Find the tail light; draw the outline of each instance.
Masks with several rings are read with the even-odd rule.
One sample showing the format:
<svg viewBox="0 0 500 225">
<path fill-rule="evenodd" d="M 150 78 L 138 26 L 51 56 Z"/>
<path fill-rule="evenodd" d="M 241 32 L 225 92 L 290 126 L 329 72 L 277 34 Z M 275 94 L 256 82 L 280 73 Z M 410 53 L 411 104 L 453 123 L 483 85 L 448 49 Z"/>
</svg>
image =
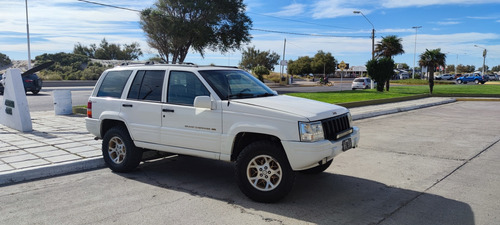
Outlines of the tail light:
<svg viewBox="0 0 500 225">
<path fill-rule="evenodd" d="M 25 79 L 24 81 L 28 83 L 30 83 L 34 81 L 30 79 L 29 79 Z"/>
<path fill-rule="evenodd" d="M 88 101 L 87 108 L 87 116 L 88 118 L 92 118 L 92 102 L 90 101 Z"/>
</svg>

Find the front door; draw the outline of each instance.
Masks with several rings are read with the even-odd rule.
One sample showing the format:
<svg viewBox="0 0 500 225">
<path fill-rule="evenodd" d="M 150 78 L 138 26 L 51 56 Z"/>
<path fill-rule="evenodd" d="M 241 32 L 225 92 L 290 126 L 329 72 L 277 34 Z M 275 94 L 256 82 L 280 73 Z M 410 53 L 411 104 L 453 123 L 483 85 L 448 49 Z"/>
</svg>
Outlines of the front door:
<svg viewBox="0 0 500 225">
<path fill-rule="evenodd" d="M 183 148 L 187 151 L 196 151 L 220 153 L 221 144 L 220 139 L 222 132 L 222 113 L 221 109 L 200 109 L 193 106 L 194 100 L 196 96 L 211 96 L 208 90 L 200 80 L 194 73 L 185 71 L 171 71 L 168 76 L 167 99 L 166 103 L 162 107 L 162 123 L 161 132 L 162 144 L 173 147 Z"/>
</svg>

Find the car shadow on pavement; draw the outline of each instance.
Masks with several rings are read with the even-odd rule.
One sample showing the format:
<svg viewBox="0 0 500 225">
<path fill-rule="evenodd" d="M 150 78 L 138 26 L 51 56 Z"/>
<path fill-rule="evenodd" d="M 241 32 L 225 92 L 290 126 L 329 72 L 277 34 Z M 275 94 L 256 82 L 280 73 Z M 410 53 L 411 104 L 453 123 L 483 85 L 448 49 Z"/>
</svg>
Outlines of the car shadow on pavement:
<svg viewBox="0 0 500 225">
<path fill-rule="evenodd" d="M 388 186 L 380 182 L 327 172 L 316 175 L 297 174 L 294 187 L 287 197 L 278 203 L 266 204 L 255 202 L 247 198 L 238 188 L 234 174 L 234 164 L 225 162 L 186 156 L 177 156 L 144 163 L 135 171 L 131 173 L 116 173 L 129 179 L 170 190 L 184 192 L 191 195 L 223 201 L 236 207 L 242 207 L 241 213 L 263 214 L 262 219 L 282 221 L 283 217 L 308 223 L 323 224 L 466 224 L 474 224 L 474 215 L 470 206 L 465 203 L 435 195 Z M 329 170 L 335 170 L 334 165 Z"/>
</svg>

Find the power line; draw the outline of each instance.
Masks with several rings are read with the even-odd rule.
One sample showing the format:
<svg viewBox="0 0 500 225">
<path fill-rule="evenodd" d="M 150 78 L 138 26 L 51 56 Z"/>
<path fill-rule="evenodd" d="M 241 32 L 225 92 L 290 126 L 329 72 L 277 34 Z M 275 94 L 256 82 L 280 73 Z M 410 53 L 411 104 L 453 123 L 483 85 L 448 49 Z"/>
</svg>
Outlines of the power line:
<svg viewBox="0 0 500 225">
<path fill-rule="evenodd" d="M 252 30 L 266 32 L 274 33 L 287 34 L 295 35 L 308 36 L 328 37 L 366 37 L 364 36 L 349 36 L 331 35 L 313 34 L 300 33 L 292 32 L 277 31 L 264 29 L 252 28 L 251 28 Z"/>
<path fill-rule="evenodd" d="M 122 7 L 113 5 L 106 4 L 95 2 L 84 0 L 76 0 L 78 1 L 87 3 L 92 4 L 103 6 L 115 8 L 125 10 L 137 12 L 141 12 L 142 11 L 138 10 Z"/>
<path fill-rule="evenodd" d="M 314 25 L 328 27 L 353 30 L 352 28 L 349 28 L 337 26 L 322 24 L 314 23 L 310 22 L 297 20 L 285 18 L 283 18 L 275 16 L 268 15 L 256 13 L 250 12 L 248 12 L 246 13 L 253 14 L 261 16 L 264 16 L 277 19 L 291 21 L 301 23 Z"/>
<path fill-rule="evenodd" d="M 253 28 L 249 28 L 252 30 L 264 32 L 274 33 L 287 34 L 294 35 L 307 36 L 328 37 L 364 37 L 362 36 L 346 36 L 332 35 L 312 34 L 301 33 L 291 32 L 278 31 L 263 29 Z M 137 12 L 142 12 L 139 10 L 137 10 L 123 7 L 96 2 L 85 0 L 76 0 L 78 1 L 96 5 L 115 8 L 125 10 Z M 307 23 L 307 22 L 289 19 L 279 18 L 280 17 L 268 16 L 271 17 L 281 19 L 288 20 L 296 22 L 300 22 Z M 321 24 L 309 23 L 310 24 L 320 25 Z M 336 26 L 332 26 L 330 27 L 334 27 Z M 343 29 L 347 29 L 349 28 L 345 28 Z M 257 13 L 252 13 L 255 14 Z M 326 26 L 328 25 L 323 25 Z"/>
</svg>

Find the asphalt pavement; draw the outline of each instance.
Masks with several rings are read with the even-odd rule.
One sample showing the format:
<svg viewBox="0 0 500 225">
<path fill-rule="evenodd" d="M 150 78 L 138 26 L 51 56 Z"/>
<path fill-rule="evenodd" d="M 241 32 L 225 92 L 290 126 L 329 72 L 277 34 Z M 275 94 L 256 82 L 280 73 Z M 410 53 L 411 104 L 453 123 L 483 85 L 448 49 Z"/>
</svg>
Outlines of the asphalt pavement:
<svg viewBox="0 0 500 225">
<path fill-rule="evenodd" d="M 86 171 L 106 167 L 101 155 L 101 140 L 97 140 L 85 129 L 85 117 L 81 115 L 55 115 L 53 111 L 31 112 L 33 132 L 22 132 L 0 125 L 0 186 L 70 173 Z M 430 97 L 416 100 L 352 108 L 350 110 L 354 120 L 364 119 L 377 116 L 406 111 L 454 102 L 455 98 Z"/>
</svg>

